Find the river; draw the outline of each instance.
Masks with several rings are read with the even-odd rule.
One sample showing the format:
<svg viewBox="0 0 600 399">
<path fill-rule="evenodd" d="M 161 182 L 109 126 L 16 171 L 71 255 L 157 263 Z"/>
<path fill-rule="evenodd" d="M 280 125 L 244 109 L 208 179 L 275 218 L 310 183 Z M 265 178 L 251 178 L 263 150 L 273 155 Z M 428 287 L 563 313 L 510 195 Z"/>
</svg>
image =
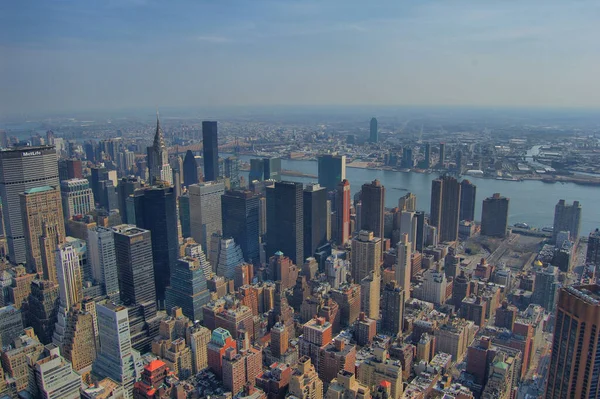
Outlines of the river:
<svg viewBox="0 0 600 399">
<path fill-rule="evenodd" d="M 483 199 L 497 192 L 510 198 L 509 213 L 509 224 L 524 222 L 539 228 L 553 225 L 554 208 L 559 199 L 564 199 L 569 202 L 577 200 L 582 204 L 582 210 L 581 235 L 587 236 L 591 231 L 600 226 L 600 187 L 578 185 L 573 183 L 544 183 L 540 181 L 530 180 L 519 182 L 479 178 L 468 176 L 469 180 L 477 186 L 476 219 L 480 219 Z M 438 175 L 434 173 L 430 174 L 376 170 L 353 168 L 346 168 L 346 176 L 350 183 L 352 195 L 359 191 L 362 184 L 378 179 L 386 188 L 385 205 L 389 207 L 397 206 L 398 198 L 412 191 L 417 197 L 417 209 L 429 212 L 430 205 L 431 183 Z M 294 160 L 282 159 L 282 169 L 292 170 L 314 175 L 318 174 L 317 161 Z M 315 182 L 315 179 L 299 177 L 283 176 L 284 180 L 295 181 L 305 183 Z M 247 161 L 255 156 L 241 155 L 240 159 Z M 248 172 L 244 172 L 244 177 L 248 179 Z"/>
</svg>

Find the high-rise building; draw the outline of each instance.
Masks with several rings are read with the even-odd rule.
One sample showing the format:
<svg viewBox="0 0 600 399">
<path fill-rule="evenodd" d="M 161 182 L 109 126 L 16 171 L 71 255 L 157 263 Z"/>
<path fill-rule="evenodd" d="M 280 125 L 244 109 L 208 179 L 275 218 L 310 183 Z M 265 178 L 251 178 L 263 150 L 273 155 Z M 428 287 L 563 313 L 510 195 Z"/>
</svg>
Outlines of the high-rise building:
<svg viewBox="0 0 600 399">
<path fill-rule="evenodd" d="M 217 254 L 219 255 L 214 256 L 215 266 L 215 273 L 219 276 L 225 277 L 229 280 L 234 280 L 236 268 L 240 265 L 244 263 L 243 253 L 240 246 L 231 238 L 222 238 L 217 241 L 218 249 Z"/>
<path fill-rule="evenodd" d="M 556 291 L 559 284 L 558 277 L 558 268 L 554 266 L 539 267 L 535 272 L 535 280 L 533 294 L 531 298 L 531 302 L 542 306 L 546 311 L 551 312 L 553 311 L 556 303 Z"/>
<path fill-rule="evenodd" d="M 82 382 L 82 377 L 73 370 L 71 363 L 62 356 L 58 347 L 51 344 L 44 349 L 44 355 L 32 365 L 34 372 L 34 378 L 41 398 L 52 399 L 80 399 L 80 389 Z"/>
<path fill-rule="evenodd" d="M 115 248 L 114 233 L 112 229 L 101 227 L 95 227 L 88 230 L 88 238 L 87 242 L 88 256 L 88 260 L 91 265 L 92 276 L 97 283 L 101 286 L 103 294 L 109 297 L 113 300 L 119 299 L 119 289 L 118 272 Z"/>
<path fill-rule="evenodd" d="M 170 286 L 166 288 L 166 309 L 171 309 L 176 306 L 181 307 L 183 314 L 192 320 L 202 320 L 202 307 L 210 301 L 210 294 L 207 288 L 206 278 L 202 269 L 200 261 L 196 258 L 186 257 L 178 260 L 172 270 Z"/>
<path fill-rule="evenodd" d="M 223 362 L 223 358 L 227 349 L 236 347 L 236 341 L 232 339 L 230 332 L 224 328 L 218 327 L 212 331 L 210 341 L 207 348 L 208 361 L 208 365 L 217 376 L 217 377 L 222 378 Z"/>
<path fill-rule="evenodd" d="M 388 351 L 380 347 L 374 349 L 373 355 L 365 359 L 358 367 L 356 376 L 361 383 L 368 387 L 373 393 L 377 386 L 384 382 L 391 384 L 391 394 L 390 399 L 395 398 L 401 398 L 403 393 L 402 372 L 402 366 L 396 361 L 388 358 Z"/>
<path fill-rule="evenodd" d="M 456 310 L 460 309 L 462 304 L 462 300 L 470 295 L 470 282 L 469 278 L 465 275 L 464 270 L 461 270 L 460 275 L 456 276 L 453 282 L 452 289 L 452 302 Z"/>
<path fill-rule="evenodd" d="M 355 282 L 360 283 L 366 277 L 372 273 L 378 278 L 381 274 L 380 269 L 382 254 L 382 239 L 373 235 L 373 232 L 369 231 L 361 230 L 357 236 L 352 239 L 351 244 L 351 273 Z"/>
<path fill-rule="evenodd" d="M 314 365 L 311 361 L 310 357 L 306 356 L 302 356 L 294 369 L 289 384 L 289 394 L 299 399 L 319 399 L 323 397 L 323 383 L 319 378 Z"/>
<path fill-rule="evenodd" d="M 340 325 L 343 327 L 348 327 L 354 324 L 354 323 L 358 318 L 361 308 L 361 300 L 360 285 L 346 283 L 337 288 L 330 291 L 331 298 L 339 305 L 340 313 Z"/>
<path fill-rule="evenodd" d="M 365 313 L 370 320 L 378 320 L 380 311 L 380 291 L 381 279 L 380 274 L 376 274 L 372 272 L 360 281 L 361 301 L 361 311 Z"/>
<path fill-rule="evenodd" d="M 149 230 L 145 230 L 131 225 L 120 225 L 113 227 L 114 235 L 115 249 L 119 281 L 120 297 L 124 304 L 129 305 L 137 304 L 156 303 L 156 295 L 154 283 L 154 270 L 153 266 L 151 234 Z"/>
<path fill-rule="evenodd" d="M 127 308 L 109 302 L 96 305 L 96 310 L 98 319 L 100 348 L 99 354 L 94 363 L 92 369 L 95 374 L 103 378 L 110 378 L 122 385 L 127 397 L 130 397 L 133 391 L 134 382 L 141 376 L 141 367 L 140 356 L 138 352 L 132 348 L 128 313 Z"/>
<path fill-rule="evenodd" d="M 351 195 L 349 181 L 345 179 L 337 184 L 336 201 L 337 227 L 336 239 L 339 245 L 344 245 L 349 241 L 351 232 L 350 219 Z"/>
<path fill-rule="evenodd" d="M 263 172 L 264 180 L 268 180 L 281 181 L 281 158 L 263 158 Z"/>
<path fill-rule="evenodd" d="M 422 252 L 424 247 L 426 236 L 425 214 L 422 210 L 414 213 L 414 218 L 416 221 L 416 233 L 415 237 L 416 241 L 414 247 L 417 251 Z"/>
<path fill-rule="evenodd" d="M 240 188 L 240 177 L 239 173 L 240 169 L 240 162 L 239 158 L 234 156 L 230 156 L 225 159 L 224 164 L 224 177 L 229 179 L 231 188 L 234 189 Z"/>
<path fill-rule="evenodd" d="M 274 187 L 267 187 L 267 233 L 266 254 L 267 258 L 280 251 L 289 256 L 294 264 L 302 264 L 304 260 L 304 226 L 303 203 L 303 187 L 302 183 L 289 182 L 276 182 Z"/>
<path fill-rule="evenodd" d="M 500 195 L 499 193 L 496 193 L 491 197 L 486 198 L 483 202 L 481 224 L 481 235 L 486 236 L 503 237 L 507 236 L 509 204 L 509 199 Z"/>
<path fill-rule="evenodd" d="M 382 321 L 381 330 L 394 337 L 398 336 L 402 333 L 403 325 L 404 308 L 405 298 L 405 291 L 401 286 L 397 285 L 395 281 L 387 283 L 383 291 L 383 298 L 381 303 Z"/>
<path fill-rule="evenodd" d="M 445 167 L 445 143 L 440 143 L 439 146 L 439 161 L 438 166 L 441 170 L 442 169 Z"/>
<path fill-rule="evenodd" d="M 417 199 L 416 195 L 410 192 L 405 195 L 399 198 L 398 207 L 400 211 L 412 212 L 416 212 L 416 205 Z"/>
<path fill-rule="evenodd" d="M 48 186 L 59 187 L 57 155 L 54 147 L 48 146 L 40 147 L 18 147 L 0 151 L 0 197 L 3 205 L 2 210 L 10 261 L 16 264 L 25 263 L 27 259 L 26 241 L 19 198 L 19 194 L 34 188 Z"/>
<path fill-rule="evenodd" d="M 552 348 L 547 380 L 546 393 L 545 397 L 550 399 L 566 397 L 587 398 L 596 398 L 599 394 L 600 364 L 598 332 L 600 317 L 600 287 L 596 285 L 584 285 L 561 288 L 559 292 Z"/>
<path fill-rule="evenodd" d="M 588 239 L 587 251 L 586 256 L 586 264 L 590 264 L 598 266 L 600 265 L 600 229 L 596 229 L 596 230 L 590 233 Z"/>
<path fill-rule="evenodd" d="M 4 348 L 5 346 L 13 345 L 13 341 L 21 335 L 23 331 L 23 324 L 24 316 L 20 310 L 9 304 L 8 306 L 0 307 L 0 347 Z"/>
<path fill-rule="evenodd" d="M 183 172 L 184 186 L 188 187 L 193 184 L 197 184 L 200 182 L 198 169 L 200 165 L 198 165 L 197 158 L 191 150 L 187 150 L 183 163 Z"/>
<path fill-rule="evenodd" d="M 370 121 L 370 132 L 369 141 L 372 143 L 376 143 L 379 141 L 378 136 L 378 122 L 377 120 L 374 116 Z"/>
<path fill-rule="evenodd" d="M 412 243 L 408 241 L 408 234 L 402 234 L 400 243 L 399 241 L 396 248 L 397 260 L 395 271 L 395 280 L 402 289 L 407 300 L 410 299 L 410 285 L 412 273 L 411 270 L 411 255 Z"/>
<path fill-rule="evenodd" d="M 89 186 L 89 182 L 87 179 L 79 178 L 61 181 L 60 187 L 62 199 L 62 206 L 65 219 L 69 219 L 76 215 L 87 215 L 95 206 L 93 192 Z"/>
<path fill-rule="evenodd" d="M 566 203 L 564 199 L 560 199 L 555 207 L 553 231 L 553 243 L 555 243 L 559 233 L 563 231 L 568 231 L 572 240 L 577 240 L 580 231 L 582 208 L 579 201 L 574 201 L 572 205 Z"/>
<path fill-rule="evenodd" d="M 429 169 L 431 165 L 431 145 L 428 143 L 426 143 L 424 147 L 424 153 L 423 168 L 425 169 Z"/>
<path fill-rule="evenodd" d="M 214 233 L 220 233 L 222 230 L 222 206 L 221 197 L 225 191 L 224 183 L 219 181 L 211 181 L 211 182 L 188 186 L 188 190 L 190 199 L 190 225 L 191 235 L 197 243 L 201 244 L 203 249 L 210 248 L 209 244 L 211 238 Z M 207 257 L 212 261 L 210 254 L 207 252 Z"/>
<path fill-rule="evenodd" d="M 79 303 L 83 299 L 82 272 L 79 263 L 79 258 L 73 246 L 68 244 L 59 245 L 55 253 L 56 257 L 56 265 L 59 289 L 60 306 L 65 308 L 68 312 L 74 305 Z"/>
<path fill-rule="evenodd" d="M 304 189 L 303 196 L 304 230 L 304 257 L 314 256 L 318 248 L 327 242 L 327 190 L 319 184 L 311 184 Z"/>
<path fill-rule="evenodd" d="M 342 399 L 344 398 L 361 399 L 371 398 L 370 389 L 366 386 L 356 380 L 355 373 L 346 370 L 342 370 L 337 375 L 337 377 L 331 380 L 324 399 Z"/>
<path fill-rule="evenodd" d="M 159 185 L 136 190 L 133 196 L 136 226 L 150 231 L 152 244 L 152 254 L 155 282 L 156 298 L 161 304 L 165 297 L 165 289 L 170 283 L 171 269 L 175 264 L 178 258 L 178 239 L 176 197 L 173 187 L 166 185 Z"/>
<path fill-rule="evenodd" d="M 385 188 L 378 180 L 374 180 L 371 184 L 367 183 L 362 186 L 361 203 L 362 201 L 361 216 L 361 229 L 364 230 L 373 231 L 374 235 L 382 239 L 384 238 L 384 215 L 385 193 Z"/>
<path fill-rule="evenodd" d="M 325 154 L 318 156 L 318 177 L 319 185 L 329 191 L 336 190 L 339 183 L 346 179 L 346 157 L 342 155 Z"/>
<path fill-rule="evenodd" d="M 472 184 L 469 180 L 465 179 L 460 183 L 461 187 L 460 210 L 460 215 L 459 217 L 460 221 L 466 220 L 467 221 L 475 221 L 476 190 L 477 186 Z"/>
<path fill-rule="evenodd" d="M 251 191 L 228 191 L 221 196 L 222 218 L 223 237 L 229 238 L 233 238 L 237 244 L 241 247 L 244 259 L 256 265 L 260 261 L 259 238 L 259 196 Z"/>
<path fill-rule="evenodd" d="M 56 281 L 56 272 L 53 260 L 53 252 L 56 247 L 65 237 L 64 221 L 60 196 L 60 192 L 55 188 L 48 186 L 44 186 L 26 190 L 20 194 L 20 206 L 23 218 L 22 223 L 27 251 L 27 262 L 28 270 L 39 273 L 43 272 L 45 280 Z"/>
<path fill-rule="evenodd" d="M 209 182 L 217 180 L 219 176 L 218 155 L 218 140 L 217 121 L 202 121 L 203 143 L 204 173 L 205 181 Z"/>
<path fill-rule="evenodd" d="M 119 211 L 123 223 L 135 224 L 135 215 L 131 215 L 131 221 L 127 211 L 127 200 L 135 191 L 141 187 L 141 182 L 139 177 L 133 176 L 128 177 L 123 177 L 119 182 L 117 189 L 118 203 Z"/>
<path fill-rule="evenodd" d="M 208 355 L 207 348 L 211 338 L 211 331 L 207 328 L 198 323 L 194 322 L 193 325 L 189 326 L 186 331 L 186 342 L 188 346 L 190 346 L 192 353 L 192 360 L 193 372 L 196 374 L 208 367 Z"/>
<path fill-rule="evenodd" d="M 169 184 L 173 184 L 173 177 L 172 170 L 168 158 L 168 151 L 166 146 L 163 132 L 159 122 L 158 113 L 157 114 L 157 121 L 153 144 L 151 147 L 148 147 L 148 166 L 150 177 L 150 183 L 155 184 L 159 182 L 168 182 Z"/>
<path fill-rule="evenodd" d="M 458 238 L 458 231 L 460 211 L 461 187 L 455 178 L 446 175 L 432 181 L 431 206 L 429 224 L 437 228 L 440 241 L 456 241 Z"/>
<path fill-rule="evenodd" d="M 27 325 L 31 326 L 34 330 L 36 335 L 43 344 L 47 344 L 51 343 L 57 318 L 59 302 L 59 288 L 57 283 L 45 280 L 34 280 L 31 284 L 31 293 L 28 298 L 27 303 Z"/>
</svg>

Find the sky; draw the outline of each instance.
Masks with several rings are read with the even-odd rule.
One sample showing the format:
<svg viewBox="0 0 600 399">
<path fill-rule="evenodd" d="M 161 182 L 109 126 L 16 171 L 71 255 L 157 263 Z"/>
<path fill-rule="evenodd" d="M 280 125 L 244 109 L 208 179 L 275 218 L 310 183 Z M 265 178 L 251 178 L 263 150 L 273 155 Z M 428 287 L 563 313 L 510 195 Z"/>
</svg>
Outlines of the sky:
<svg viewBox="0 0 600 399">
<path fill-rule="evenodd" d="M 170 1 L 148 0 L 34 0 L 0 2 L 0 115 L 137 108 L 250 105 L 420 105 L 600 108 L 600 2 L 583 0 L 511 1 L 451 0 L 189 0 Z"/>
</svg>

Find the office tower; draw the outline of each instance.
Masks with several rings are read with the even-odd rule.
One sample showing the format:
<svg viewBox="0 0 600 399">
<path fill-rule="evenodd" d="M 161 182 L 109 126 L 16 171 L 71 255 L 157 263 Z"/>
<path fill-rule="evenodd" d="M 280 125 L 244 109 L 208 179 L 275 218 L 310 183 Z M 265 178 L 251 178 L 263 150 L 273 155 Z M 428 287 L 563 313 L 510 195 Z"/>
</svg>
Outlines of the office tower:
<svg viewBox="0 0 600 399">
<path fill-rule="evenodd" d="M 408 234 L 402 234 L 400 243 L 398 242 L 396 250 L 397 256 L 397 260 L 395 274 L 395 279 L 400 287 L 403 289 L 406 300 L 410 299 L 410 283 L 412 274 L 411 273 L 411 255 L 412 243 L 408 241 Z"/>
<path fill-rule="evenodd" d="M 244 263 L 243 253 L 240 246 L 233 239 L 230 238 L 226 239 L 218 239 L 218 255 L 213 256 L 215 263 L 215 273 L 219 276 L 225 277 L 229 280 L 234 280 L 235 276 L 235 271 L 238 266 Z"/>
<path fill-rule="evenodd" d="M 207 348 L 211 338 L 211 331 L 205 327 L 196 322 L 187 327 L 186 334 L 186 343 L 191 348 L 192 354 L 192 360 L 193 372 L 196 374 L 208 367 L 208 357 Z"/>
<path fill-rule="evenodd" d="M 74 247 L 69 244 L 60 244 L 55 252 L 56 258 L 56 265 L 59 289 L 60 306 L 64 308 L 68 311 L 76 304 L 80 302 L 83 298 L 82 273 L 79 263 L 79 258 Z"/>
<path fill-rule="evenodd" d="M 20 309 L 24 302 L 27 298 L 31 291 L 31 282 L 38 276 L 33 273 L 27 273 L 23 266 L 17 266 L 13 268 L 14 274 L 13 272 L 12 280 L 8 289 L 9 296 L 8 297 L 8 301 L 12 303 L 16 308 Z"/>
<path fill-rule="evenodd" d="M 359 283 L 366 277 L 372 273 L 379 278 L 380 275 L 380 268 L 382 253 L 382 239 L 373 235 L 373 232 L 369 231 L 361 230 L 357 236 L 351 240 L 351 273 L 355 282 Z"/>
<path fill-rule="evenodd" d="M 210 301 L 210 294 L 207 288 L 206 278 L 203 271 L 199 260 L 195 258 L 186 257 L 178 259 L 171 273 L 171 285 L 166 288 L 166 309 L 171 309 L 176 306 L 181 307 L 183 314 L 192 320 L 202 320 L 202 307 Z"/>
<path fill-rule="evenodd" d="M 416 206 L 417 198 L 415 194 L 409 192 L 405 195 L 399 198 L 398 207 L 400 211 L 412 212 L 416 212 Z"/>
<path fill-rule="evenodd" d="M 595 355 L 599 352 L 597 331 L 599 327 L 600 315 L 600 287 L 596 285 L 580 285 L 561 288 L 559 292 L 550 362 L 548 370 L 546 393 L 545 397 L 550 399 L 566 397 L 587 398 L 597 398 L 599 393 L 598 381 L 600 377 L 600 358 Z"/>
<path fill-rule="evenodd" d="M 425 222 L 425 213 L 421 211 L 417 211 L 419 212 L 415 212 L 415 218 L 417 226 L 416 231 L 416 242 L 414 246 L 417 251 L 422 252 L 424 247 L 426 233 L 425 231 L 426 227 Z"/>
<path fill-rule="evenodd" d="M 96 197 L 99 207 L 104 209 L 108 211 L 118 210 L 118 199 L 115 186 L 113 180 L 103 180 L 99 182 L 98 187 L 99 198 Z"/>
<path fill-rule="evenodd" d="M 90 181 L 90 185 L 94 195 L 95 200 L 97 203 L 100 202 L 101 193 L 100 182 L 102 181 L 109 180 L 108 171 L 104 166 L 104 164 L 100 164 L 100 166 L 93 166 L 90 168 L 91 172 Z"/>
<path fill-rule="evenodd" d="M 14 343 L 12 342 L 21 335 L 23 331 L 23 322 L 24 316 L 20 310 L 9 304 L 8 306 L 0 307 L 0 347 L 3 348 Z"/>
<path fill-rule="evenodd" d="M 44 280 L 34 280 L 31 284 L 31 292 L 27 301 L 27 325 L 32 327 L 36 335 L 43 344 L 47 344 L 51 343 L 57 318 L 59 302 L 59 289 L 58 284 Z"/>
<path fill-rule="evenodd" d="M 377 120 L 374 116 L 370 121 L 370 132 L 369 141 L 372 143 L 377 143 L 378 141 L 378 122 Z"/>
<path fill-rule="evenodd" d="M 338 253 L 334 253 L 327 257 L 325 261 L 325 265 L 324 270 L 327 280 L 327 281 L 332 288 L 338 288 L 347 281 L 347 275 L 350 271 L 350 262 L 338 256 Z"/>
<path fill-rule="evenodd" d="M 240 187 L 240 177 L 239 173 L 240 167 L 240 159 L 234 156 L 230 156 L 225 159 L 224 164 L 224 177 L 229 179 L 231 187 L 235 189 Z"/>
<path fill-rule="evenodd" d="M 79 179 L 62 180 L 60 186 L 62 201 L 62 206 L 65 219 L 70 219 L 76 215 L 85 215 L 95 208 L 95 204 L 92 190 L 89 186 L 89 182 L 87 179 L 77 178 Z"/>
<path fill-rule="evenodd" d="M 299 355 L 302 357 L 309 357 L 312 363 L 316 368 L 318 373 L 320 373 L 319 369 L 323 366 L 320 365 L 320 350 L 332 341 L 332 324 L 321 317 L 314 317 L 303 325 L 302 335 L 300 336 L 298 341 Z"/>
<path fill-rule="evenodd" d="M 361 229 L 364 230 L 373 231 L 374 235 L 382 239 L 384 238 L 384 216 L 385 188 L 378 180 L 374 180 L 371 184 L 366 183 L 362 186 L 361 203 L 362 201 L 361 216 Z"/>
<path fill-rule="evenodd" d="M 36 361 L 32 366 L 34 373 L 36 382 L 40 397 L 48 399 L 80 399 L 80 389 L 82 382 L 82 377 L 73 370 L 71 363 L 62 356 L 59 348 L 53 345 L 46 345 L 41 359 Z"/>
<path fill-rule="evenodd" d="M 356 376 L 359 381 L 366 386 L 373 392 L 377 389 L 375 388 L 384 381 L 391 385 L 391 398 L 401 398 L 403 393 L 402 372 L 402 367 L 397 361 L 390 359 L 387 349 L 376 347 L 372 355 L 365 359 L 357 368 L 357 372 Z"/>
<path fill-rule="evenodd" d="M 249 180 L 250 182 L 255 181 L 263 181 L 264 179 L 264 163 L 262 159 L 258 158 L 254 158 L 250 160 L 250 165 Z"/>
<path fill-rule="evenodd" d="M 586 264 L 591 264 L 596 266 L 600 265 L 600 229 L 597 229 L 589 234 L 588 241 L 586 257 Z"/>
<path fill-rule="evenodd" d="M 20 206 L 19 194 L 38 187 L 50 186 L 59 187 L 57 156 L 54 147 L 48 146 L 40 147 L 23 147 L 8 149 L 0 151 L 0 193 L 3 216 L 10 260 L 13 264 L 25 263 L 27 259 L 26 240 L 22 217 L 22 210 Z"/>
<path fill-rule="evenodd" d="M 337 189 L 339 183 L 346 179 L 346 157 L 343 155 L 337 155 L 326 154 L 318 156 L 318 181 L 320 186 L 325 188 L 328 191 L 332 191 Z"/>
<path fill-rule="evenodd" d="M 125 305 L 156 303 L 156 296 L 154 282 L 154 274 L 152 252 L 151 234 L 149 230 L 145 230 L 132 225 L 121 225 L 113 227 L 119 284 L 120 296 Z"/>
<path fill-rule="evenodd" d="M 263 172 L 264 180 L 270 180 L 281 181 L 281 158 L 263 158 Z"/>
<path fill-rule="evenodd" d="M 219 176 L 218 155 L 218 144 L 217 121 L 202 121 L 203 143 L 204 173 L 205 181 L 209 182 L 217 180 Z"/>
<path fill-rule="evenodd" d="M 211 181 L 211 182 L 188 186 L 188 190 L 190 199 L 190 223 L 191 235 L 197 243 L 201 244 L 203 249 L 210 248 L 209 244 L 212 234 L 222 231 L 222 208 L 221 197 L 224 193 L 224 182 Z M 213 262 L 209 253 L 207 253 L 208 258 Z"/>
<path fill-rule="evenodd" d="M 401 168 L 412 169 L 414 166 L 414 161 L 413 152 L 412 148 L 408 147 L 403 147 L 401 163 Z"/>
<path fill-rule="evenodd" d="M 52 252 L 65 237 L 64 223 L 60 195 L 59 191 L 49 186 L 44 186 L 26 190 L 20 194 L 20 208 L 23 213 L 22 225 L 27 251 L 27 262 L 28 270 L 39 273 L 44 273 L 44 279 L 56 281 L 54 265 L 52 258 Z M 40 247 L 45 247 L 47 256 L 43 257 L 44 250 Z M 42 237 L 48 238 L 49 242 L 45 243 Z"/>
<path fill-rule="evenodd" d="M 535 272 L 535 281 L 533 293 L 531 298 L 531 302 L 542 306 L 546 311 L 551 312 L 553 311 L 556 303 L 556 290 L 559 285 L 558 276 L 558 268 L 554 266 L 539 267 Z"/>
<path fill-rule="evenodd" d="M 227 349 L 236 347 L 236 341 L 232 339 L 230 332 L 224 328 L 218 327 L 212 331 L 210 343 L 208 345 L 207 349 L 208 365 L 217 376 L 218 378 L 222 378 L 222 373 L 223 357 Z"/>
<path fill-rule="evenodd" d="M 277 322 L 271 329 L 271 353 L 274 357 L 278 358 L 287 352 L 289 344 L 289 335 L 287 330 L 284 324 Z"/>
<path fill-rule="evenodd" d="M 483 202 L 481 224 L 481 235 L 486 236 L 503 237 L 507 236 L 509 204 L 509 199 L 500 195 L 499 193 L 496 193 L 491 197 L 486 198 Z"/>
<path fill-rule="evenodd" d="M 82 161 L 77 159 L 67 159 L 65 160 L 59 160 L 58 168 L 59 172 L 59 181 L 66 180 L 77 178 L 83 178 L 82 167 Z"/>
<path fill-rule="evenodd" d="M 161 304 L 165 298 L 165 289 L 169 284 L 171 275 L 170 271 L 178 259 L 178 240 L 177 221 L 176 198 L 173 187 L 161 185 L 136 190 L 133 196 L 136 226 L 150 231 L 152 244 L 152 257 L 154 265 L 154 272 L 156 292 L 156 298 Z"/>
<path fill-rule="evenodd" d="M 141 187 L 141 182 L 139 177 L 133 176 L 123 177 L 119 182 L 117 188 L 118 206 L 121 217 L 123 223 L 135 224 L 134 215 L 130 221 L 127 206 L 127 200 L 135 191 Z"/>
<path fill-rule="evenodd" d="M 93 278 L 102 288 L 102 293 L 113 300 L 119 299 L 119 287 L 117 261 L 115 248 L 114 231 L 111 229 L 103 227 L 95 227 L 88 230 L 88 236 L 87 245 Z"/>
<path fill-rule="evenodd" d="M 400 211 L 400 221 L 398 231 L 400 237 L 405 233 L 408 237 L 409 242 L 411 242 L 412 246 L 412 250 L 415 251 L 416 249 L 417 223 L 415 212 L 404 211 Z"/>
<path fill-rule="evenodd" d="M 222 218 L 223 237 L 232 238 L 241 248 L 245 260 L 257 265 L 260 259 L 259 255 L 259 196 L 251 191 L 238 191 L 228 191 L 221 196 Z"/>
<path fill-rule="evenodd" d="M 337 377 L 331 380 L 324 399 L 341 399 L 345 398 L 362 399 L 371 398 L 370 388 L 358 382 L 354 373 L 346 370 L 342 370 L 337 375 Z"/>
<path fill-rule="evenodd" d="M 303 205 L 303 188 L 302 183 L 286 182 L 276 182 L 274 187 L 267 188 L 267 233 L 266 254 L 268 258 L 276 252 L 280 251 L 289 256 L 294 264 L 301 264 L 304 260 L 304 234 L 303 230 L 304 226 Z"/>
<path fill-rule="evenodd" d="M 351 232 L 350 223 L 350 214 L 351 200 L 350 183 L 345 179 L 337 184 L 336 200 L 337 228 L 336 238 L 339 245 L 344 245 L 349 241 Z"/>
<path fill-rule="evenodd" d="M 452 302 L 456 310 L 460 309 L 462 304 L 462 300 L 470 295 L 470 282 L 469 278 L 465 275 L 464 270 L 461 270 L 460 274 L 455 277 L 452 287 Z"/>
<path fill-rule="evenodd" d="M 200 183 L 197 159 L 193 152 L 191 150 L 187 150 L 183 163 L 183 172 L 184 186 L 188 187 L 194 184 Z"/>
<path fill-rule="evenodd" d="M 424 155 L 423 168 L 425 169 L 429 169 L 431 165 L 431 145 L 428 143 L 426 143 L 424 149 Z"/>
<path fill-rule="evenodd" d="M 555 207 L 553 231 L 553 243 L 556 243 L 557 235 L 562 231 L 569 231 L 571 239 L 574 241 L 578 240 L 581 221 L 582 208 L 579 201 L 574 201 L 572 205 L 566 203 L 564 199 L 560 199 Z"/>
<path fill-rule="evenodd" d="M 360 293 L 361 297 L 360 300 L 361 304 L 360 307 L 361 311 L 365 313 L 368 318 L 372 320 L 377 320 L 381 317 L 379 316 L 380 308 L 380 289 L 381 279 L 380 274 L 375 274 L 375 272 L 370 272 L 367 276 L 360 281 Z"/>
<path fill-rule="evenodd" d="M 316 253 L 317 249 L 327 242 L 327 190 L 319 184 L 308 184 L 303 193 L 304 233 L 304 256 L 308 257 L 312 256 Z"/>
<path fill-rule="evenodd" d="M 477 186 L 473 184 L 468 180 L 465 179 L 460 183 L 461 187 L 460 212 L 459 221 L 474 221 L 475 214 L 476 194 L 476 190 Z"/>
<path fill-rule="evenodd" d="M 443 169 L 445 166 L 445 143 L 440 143 L 439 146 L 439 159 L 438 168 L 439 168 Z"/>
<path fill-rule="evenodd" d="M 330 297 L 339 305 L 340 313 L 340 327 L 347 327 L 352 326 L 359 316 L 361 308 L 361 298 L 360 285 L 355 284 L 344 283 L 339 288 L 330 290 Z"/>
<path fill-rule="evenodd" d="M 98 334 L 100 343 L 100 351 L 92 367 L 93 373 L 102 378 L 110 378 L 122 385 L 126 393 L 125 397 L 131 397 L 133 390 L 133 384 L 141 376 L 140 355 L 136 350 L 132 349 L 130 331 L 129 320 L 127 308 L 108 302 L 97 304 L 96 309 L 97 313 L 99 330 Z"/>
<path fill-rule="evenodd" d="M 399 336 L 402 332 L 405 297 L 405 291 L 401 286 L 397 285 L 395 281 L 391 281 L 385 285 L 383 292 L 383 298 L 381 304 L 382 321 L 381 330 L 393 337 Z"/>
<path fill-rule="evenodd" d="M 319 399 L 323 397 L 323 383 L 319 378 L 314 365 L 311 361 L 310 357 L 306 356 L 302 356 L 293 370 L 289 385 L 289 394 L 299 399 Z"/>
<path fill-rule="evenodd" d="M 443 176 L 432 181 L 431 207 L 429 225 L 436 227 L 438 231 L 438 236 L 440 241 L 456 241 L 458 238 L 458 230 L 460 211 L 461 187 L 455 178 L 448 176 Z"/>
<path fill-rule="evenodd" d="M 178 198 L 179 204 L 179 219 L 181 227 L 182 235 L 183 239 L 191 237 L 190 200 L 189 192 L 187 192 Z"/>
<path fill-rule="evenodd" d="M 150 177 L 150 183 L 155 184 L 159 182 L 167 182 L 173 185 L 172 169 L 169 163 L 168 156 L 168 151 L 166 146 L 163 132 L 159 122 L 158 113 L 157 114 L 157 121 L 153 144 L 151 147 L 148 147 L 148 166 Z"/>
</svg>

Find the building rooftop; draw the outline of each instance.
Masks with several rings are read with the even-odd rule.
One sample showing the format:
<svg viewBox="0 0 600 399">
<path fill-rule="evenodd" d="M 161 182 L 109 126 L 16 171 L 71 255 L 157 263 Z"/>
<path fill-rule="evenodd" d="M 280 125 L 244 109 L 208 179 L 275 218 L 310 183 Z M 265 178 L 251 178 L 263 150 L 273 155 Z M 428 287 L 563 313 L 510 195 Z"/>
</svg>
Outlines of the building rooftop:
<svg viewBox="0 0 600 399">
<path fill-rule="evenodd" d="M 24 194 L 29 195 L 29 194 L 33 194 L 50 191 L 54 190 L 54 188 L 50 186 L 40 186 L 42 187 L 37 187 L 26 190 L 25 190 Z"/>
<path fill-rule="evenodd" d="M 152 372 L 160 368 L 166 364 L 162 361 L 157 359 L 150 362 L 145 368 L 147 370 L 151 372 Z"/>
<path fill-rule="evenodd" d="M 600 285 L 586 285 L 584 286 L 574 286 L 566 287 L 565 290 L 569 293 L 577 297 L 587 303 L 596 306 L 600 305 Z"/>
</svg>

